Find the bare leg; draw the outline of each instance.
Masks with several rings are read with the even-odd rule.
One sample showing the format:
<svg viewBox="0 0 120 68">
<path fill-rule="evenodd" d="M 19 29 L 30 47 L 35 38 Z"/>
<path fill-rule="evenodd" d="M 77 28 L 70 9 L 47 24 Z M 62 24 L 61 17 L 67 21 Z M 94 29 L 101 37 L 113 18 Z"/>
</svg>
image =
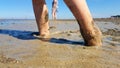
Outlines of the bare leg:
<svg viewBox="0 0 120 68">
<path fill-rule="evenodd" d="M 93 19 L 90 12 L 86 3 L 86 0 L 64 0 L 64 1 L 72 12 L 75 17 L 77 20 L 80 27 L 80 30 L 83 37 L 86 45 L 89 46 L 95 46 L 98 45 L 96 46 L 102 45 L 101 38 L 101 34 L 102 36 L 101 32 L 98 27 L 95 26 Z"/>
<path fill-rule="evenodd" d="M 48 16 L 48 10 L 46 5 L 45 0 L 32 0 L 33 4 L 33 7 L 35 15 L 38 28 L 40 36 L 45 37 L 47 37 L 49 35 L 49 31 L 48 28 L 49 30 Z"/>
<path fill-rule="evenodd" d="M 56 8 L 53 8 L 52 11 L 52 16 L 53 20 L 56 20 L 57 16 L 56 18 Z"/>
<path fill-rule="evenodd" d="M 58 15 L 56 15 L 58 3 L 58 0 L 53 0 L 52 5 L 52 17 L 54 20 L 58 17 L 55 17 Z"/>
</svg>

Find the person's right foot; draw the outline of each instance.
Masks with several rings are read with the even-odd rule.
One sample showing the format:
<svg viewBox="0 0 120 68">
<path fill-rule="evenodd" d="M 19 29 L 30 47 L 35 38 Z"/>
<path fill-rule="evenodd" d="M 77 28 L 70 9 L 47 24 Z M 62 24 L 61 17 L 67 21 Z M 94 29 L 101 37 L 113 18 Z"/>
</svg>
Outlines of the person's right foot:
<svg viewBox="0 0 120 68">
<path fill-rule="evenodd" d="M 102 34 L 100 30 L 95 26 L 93 32 L 88 32 L 88 33 L 83 31 L 82 29 L 81 33 L 84 39 L 86 47 L 87 46 L 101 46 L 102 44 Z"/>
</svg>

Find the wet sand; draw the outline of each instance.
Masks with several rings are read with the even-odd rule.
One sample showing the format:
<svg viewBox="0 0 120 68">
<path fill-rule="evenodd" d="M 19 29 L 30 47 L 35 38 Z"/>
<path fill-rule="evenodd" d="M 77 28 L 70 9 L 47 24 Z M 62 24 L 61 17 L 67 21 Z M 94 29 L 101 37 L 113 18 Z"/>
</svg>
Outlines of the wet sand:
<svg viewBox="0 0 120 68">
<path fill-rule="evenodd" d="M 43 41 L 36 38 L 32 35 L 32 33 L 37 32 L 37 28 L 36 24 L 34 20 L 1 20 L 3 21 L 0 20 L 0 64 L 0 68 L 119 68 L 120 66 L 120 24 L 116 24 L 112 22 L 95 21 L 95 23 L 99 26 L 103 33 L 103 46 L 101 47 L 88 47 L 84 46 L 84 42 L 80 33 L 79 32 L 79 28 L 76 21 L 69 20 L 67 21 L 63 20 L 57 21 L 50 21 L 50 25 L 51 39 L 48 41 Z"/>
</svg>

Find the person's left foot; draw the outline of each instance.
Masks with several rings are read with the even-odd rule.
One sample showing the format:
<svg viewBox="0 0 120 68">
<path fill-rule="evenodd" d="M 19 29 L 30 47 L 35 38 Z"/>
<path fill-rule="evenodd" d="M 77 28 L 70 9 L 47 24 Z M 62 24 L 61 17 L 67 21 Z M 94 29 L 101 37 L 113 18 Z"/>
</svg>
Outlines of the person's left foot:
<svg viewBox="0 0 120 68">
<path fill-rule="evenodd" d="M 32 36 L 37 35 L 35 36 L 39 35 L 39 32 L 35 32 L 31 33 Z"/>
<path fill-rule="evenodd" d="M 31 34 L 33 35 L 33 36 L 43 41 L 49 41 L 50 39 L 50 35 L 46 35 L 44 34 L 40 35 L 39 32 L 35 32 Z"/>
</svg>

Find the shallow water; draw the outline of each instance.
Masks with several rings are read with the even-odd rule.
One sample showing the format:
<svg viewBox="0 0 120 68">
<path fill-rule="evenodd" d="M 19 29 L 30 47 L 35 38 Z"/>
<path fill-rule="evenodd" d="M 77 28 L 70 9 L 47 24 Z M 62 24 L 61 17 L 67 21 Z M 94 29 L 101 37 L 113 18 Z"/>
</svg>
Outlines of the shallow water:
<svg viewBox="0 0 120 68">
<path fill-rule="evenodd" d="M 0 22 L 0 26 L 6 26 L 14 24 L 20 24 L 18 23 L 22 24 L 27 23 L 30 21 L 35 21 L 33 20 L 21 19 L 1 19 Z"/>
<path fill-rule="evenodd" d="M 118 29 L 120 32 L 120 26 L 115 24 L 116 23 L 110 22 L 96 22 L 100 29 L 104 32 L 108 30 L 109 29 Z"/>
<path fill-rule="evenodd" d="M 35 22 L 35 20 L 28 20 L 22 19 L 24 20 L 20 19 L 22 20 L 15 19 L 11 20 L 13 19 L 3 19 L 5 20 L 0 20 L 0 34 L 12 36 L 19 39 L 25 40 L 32 39 L 36 39 L 31 35 L 33 32 L 37 32 L 38 30 L 37 31 L 37 26 Z M 66 37 L 66 39 L 74 40 L 79 41 L 83 39 L 78 37 L 82 37 L 81 36 L 79 33 L 79 29 L 78 25 L 76 21 L 64 21 L 60 20 L 62 21 L 50 21 L 50 27 L 55 27 L 51 29 L 50 30 L 51 34 L 56 32 L 57 33 L 58 31 L 58 34 L 61 33 L 59 37 L 58 35 L 58 38 L 62 38 Z M 104 34 L 105 34 L 106 38 L 104 38 L 104 40 L 108 40 L 111 41 L 116 40 L 114 41 L 119 41 L 120 33 L 119 34 L 120 29 L 119 25 L 117 25 L 111 22 L 102 22 L 96 21 L 95 23 L 97 24 L 103 33 Z M 110 32 L 110 30 L 112 30 L 115 32 L 113 34 L 112 31 Z M 54 39 L 54 34 L 53 36 L 51 35 Z M 114 34 L 116 35 L 111 35 Z M 105 31 L 106 33 L 104 33 Z M 115 33 L 116 32 L 118 33 Z M 110 37 L 107 37 L 108 36 Z M 119 38 L 116 38 L 117 37 Z"/>
</svg>

